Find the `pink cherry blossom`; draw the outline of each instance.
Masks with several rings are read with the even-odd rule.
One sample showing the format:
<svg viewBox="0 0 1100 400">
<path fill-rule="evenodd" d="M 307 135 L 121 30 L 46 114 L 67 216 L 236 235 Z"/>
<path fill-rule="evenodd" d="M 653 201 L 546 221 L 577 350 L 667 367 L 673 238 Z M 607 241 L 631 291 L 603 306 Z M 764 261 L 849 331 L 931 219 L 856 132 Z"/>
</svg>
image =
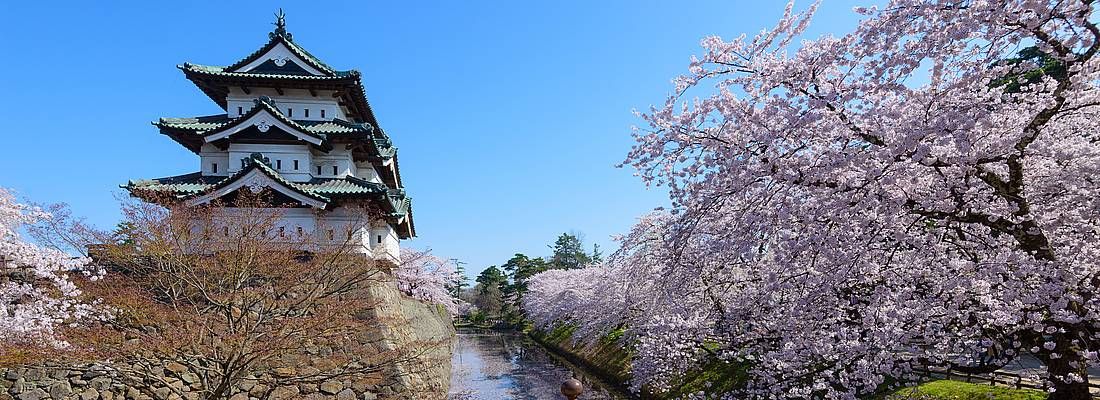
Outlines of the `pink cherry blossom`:
<svg viewBox="0 0 1100 400">
<path fill-rule="evenodd" d="M 56 249 L 43 247 L 27 241 L 21 233 L 27 226 L 51 218 L 50 214 L 38 208 L 18 203 L 12 194 L 4 188 L 0 188 L 0 342 L 8 344 L 46 345 L 56 347 L 64 347 L 68 344 L 56 334 L 59 325 L 75 323 L 92 316 L 93 307 L 78 300 L 80 291 L 70 278 L 70 274 L 90 271 L 87 258 L 76 257 Z"/>
<path fill-rule="evenodd" d="M 668 186 L 673 205 L 668 213 L 645 216 L 605 265 L 578 271 L 544 273 L 532 279 L 526 307 L 539 324 L 576 324 L 589 336 L 623 325 L 636 352 L 633 371 L 637 385 L 667 390 L 684 371 L 711 362 L 731 362 L 747 368 L 747 383 L 728 396 L 735 398 L 855 398 L 881 388 L 884 382 L 914 380 L 913 369 L 938 365 L 987 370 L 1028 349 L 1048 366 L 1047 383 L 1059 398 L 1089 398 L 1082 379 L 1100 347 L 1100 299 L 1095 296 L 1100 280 L 1100 91 L 1099 33 L 1091 0 L 890 0 L 886 5 L 858 10 L 865 17 L 852 33 L 809 40 L 804 35 L 816 5 L 800 13 L 791 5 L 776 26 L 753 37 L 707 38 L 665 103 L 640 114 L 646 125 L 635 129 L 636 144 L 626 160 L 648 184 Z M 1021 50 L 1033 45 L 1046 59 L 1011 62 Z M 1057 68 L 1030 78 L 1024 74 L 1048 62 Z"/>
<path fill-rule="evenodd" d="M 466 305 L 468 304 L 452 296 L 446 287 L 455 281 L 457 273 L 453 265 L 442 258 L 433 255 L 428 251 L 419 251 L 407 248 L 402 248 L 400 264 L 395 270 L 394 274 L 399 290 L 412 297 L 430 303 L 442 305 L 453 316 L 459 314 Z"/>
</svg>

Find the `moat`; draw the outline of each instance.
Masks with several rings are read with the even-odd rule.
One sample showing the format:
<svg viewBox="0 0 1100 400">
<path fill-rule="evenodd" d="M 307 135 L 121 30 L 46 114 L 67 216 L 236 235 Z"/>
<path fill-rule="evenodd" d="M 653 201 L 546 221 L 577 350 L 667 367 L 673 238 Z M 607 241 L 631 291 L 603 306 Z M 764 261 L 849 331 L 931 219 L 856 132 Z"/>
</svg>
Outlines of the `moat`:
<svg viewBox="0 0 1100 400">
<path fill-rule="evenodd" d="M 561 383 L 572 375 L 583 382 L 586 390 L 579 399 L 624 399 L 629 398 L 611 387 L 549 352 L 529 338 L 519 333 L 459 330 L 456 339 L 456 345 L 452 360 L 451 390 L 448 397 L 452 400 L 486 399 L 556 400 L 565 398 L 559 392 Z"/>
</svg>

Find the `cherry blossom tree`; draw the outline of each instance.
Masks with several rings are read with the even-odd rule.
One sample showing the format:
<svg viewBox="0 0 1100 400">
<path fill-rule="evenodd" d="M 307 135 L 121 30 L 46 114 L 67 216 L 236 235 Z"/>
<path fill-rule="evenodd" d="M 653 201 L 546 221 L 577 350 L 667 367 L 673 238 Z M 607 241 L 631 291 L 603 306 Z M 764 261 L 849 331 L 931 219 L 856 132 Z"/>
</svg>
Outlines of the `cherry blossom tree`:
<svg viewBox="0 0 1100 400">
<path fill-rule="evenodd" d="M 58 249 L 38 245 L 27 240 L 23 233 L 30 225 L 47 222 L 52 218 L 51 214 L 39 208 L 19 203 L 9 191 L 0 187 L 0 344 L 0 352 L 6 360 L 21 353 L 33 348 L 64 348 L 69 344 L 57 334 L 60 327 L 95 316 L 93 305 L 80 301 L 81 292 L 71 278 L 71 274 L 86 274 L 98 276 L 95 268 L 90 267 L 88 258 L 76 257 Z"/>
<path fill-rule="evenodd" d="M 446 343 L 418 339 L 395 342 L 378 332 L 400 324 L 382 310 L 384 300 L 372 294 L 375 287 L 389 283 L 388 265 L 362 252 L 362 242 L 351 233 L 365 229 L 374 210 L 364 207 L 355 219 L 329 224 L 322 220 L 312 232 L 283 232 L 286 209 L 273 203 L 271 191 L 239 192 L 230 207 L 217 201 L 204 206 L 188 206 L 166 198 L 146 197 L 157 201 L 129 200 L 123 204 L 121 229 L 108 240 L 100 241 L 93 256 L 110 269 L 104 278 L 81 286 L 87 294 L 102 300 L 116 317 L 103 323 L 64 331 L 73 344 L 94 350 L 85 359 L 117 361 L 109 365 L 126 384 L 152 397 L 160 387 L 168 387 L 173 397 L 224 399 L 248 377 L 270 372 L 278 376 L 278 385 L 268 385 L 260 397 L 271 397 L 278 386 L 321 383 L 332 378 L 382 380 L 393 370 L 416 371 L 437 365 L 430 353 Z M 198 386 L 187 393 L 162 372 L 164 368 L 194 375 Z"/>
<path fill-rule="evenodd" d="M 399 290 L 412 297 L 430 303 L 442 305 L 452 316 L 457 315 L 462 311 L 464 302 L 454 297 L 449 288 L 458 278 L 457 271 L 451 263 L 426 251 L 403 248 L 401 252 L 400 265 L 395 269 L 394 273 Z"/>
<path fill-rule="evenodd" d="M 611 300 L 596 298 L 594 306 L 621 311 L 621 321 L 599 320 L 578 303 L 593 298 L 583 293 L 556 303 L 544 294 L 528 296 L 531 306 L 559 305 L 551 314 L 605 328 L 617 322 L 627 325 L 637 353 L 633 370 L 639 382 L 657 390 L 669 390 L 683 370 L 714 362 L 738 364 L 747 370 L 746 383 L 729 394 L 738 397 L 854 398 L 914 378 L 913 369 L 939 366 L 988 371 L 1026 352 L 1044 361 L 1051 398 L 1088 399 L 1087 366 L 1097 365 L 1100 268 L 1100 198 L 1096 178 L 1100 163 L 1097 81 L 1100 37 L 1091 0 L 890 0 L 880 7 L 856 9 L 865 17 L 851 34 L 807 40 L 803 36 L 817 5 L 798 13 L 790 3 L 776 26 L 753 37 L 703 39 L 704 54 L 694 59 L 665 103 L 641 114 L 646 124 L 634 130 L 637 143 L 626 159 L 650 185 L 667 185 L 673 204 L 664 221 L 644 220 L 604 268 L 621 268 L 607 287 L 630 287 L 644 295 L 629 297 L 604 289 Z M 558 295 L 582 279 L 536 277 L 531 291 Z"/>
</svg>

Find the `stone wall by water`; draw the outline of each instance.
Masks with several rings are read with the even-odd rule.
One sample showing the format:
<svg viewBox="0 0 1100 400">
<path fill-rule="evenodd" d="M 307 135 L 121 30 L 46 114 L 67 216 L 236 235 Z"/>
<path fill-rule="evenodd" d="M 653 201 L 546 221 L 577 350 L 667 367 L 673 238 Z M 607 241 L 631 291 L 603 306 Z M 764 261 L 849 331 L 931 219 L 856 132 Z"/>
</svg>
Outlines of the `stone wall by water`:
<svg viewBox="0 0 1100 400">
<path fill-rule="evenodd" d="M 420 400 L 445 399 L 450 380 L 450 360 L 454 347 L 454 331 L 450 316 L 440 307 L 423 303 L 400 295 L 393 281 L 373 286 L 367 294 L 380 305 L 369 312 L 385 323 L 375 334 L 384 339 L 382 347 L 415 346 L 432 343 L 414 360 L 394 366 L 381 374 L 359 375 L 352 374 L 317 382 L 286 384 L 282 377 L 298 374 L 305 370 L 326 370 L 328 349 L 317 348 L 292 360 L 290 365 L 250 375 L 230 391 L 228 400 L 301 399 L 373 400 L 379 399 Z M 153 400 L 200 400 L 201 380 L 184 365 L 168 363 L 152 369 L 153 376 L 145 377 L 142 385 L 132 385 L 134 377 L 120 375 L 109 365 L 71 365 L 45 364 L 0 370 L 0 400 Z"/>
</svg>

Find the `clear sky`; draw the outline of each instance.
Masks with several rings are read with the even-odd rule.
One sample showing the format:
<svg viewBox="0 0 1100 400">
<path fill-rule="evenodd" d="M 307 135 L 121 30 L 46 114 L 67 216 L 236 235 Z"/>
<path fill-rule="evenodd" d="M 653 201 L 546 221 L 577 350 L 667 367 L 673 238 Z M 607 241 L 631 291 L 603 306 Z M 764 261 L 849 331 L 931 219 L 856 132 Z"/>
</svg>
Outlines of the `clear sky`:
<svg viewBox="0 0 1100 400">
<path fill-rule="evenodd" d="M 0 1 L 0 137 L 0 185 L 37 202 L 64 202 L 97 226 L 110 227 L 118 220 L 118 186 L 130 179 L 170 176 L 199 170 L 197 157 L 148 124 L 160 117 L 189 117 L 223 112 L 174 67 L 184 62 L 228 66 L 265 44 L 277 7 L 284 7 L 294 40 L 334 68 L 361 70 L 369 99 L 380 123 L 399 148 L 403 181 L 413 197 L 418 238 L 404 245 L 432 249 L 437 255 L 464 260 L 471 275 L 518 252 L 538 257 L 561 232 L 576 231 L 609 251 L 614 248 L 609 236 L 626 231 L 638 216 L 668 201 L 662 188 L 647 189 L 631 170 L 615 168 L 631 147 L 630 126 L 641 123 L 631 112 L 662 102 L 704 36 L 714 34 L 729 38 L 772 26 L 786 3 L 778 0 L 712 1 L 396 2 L 333 1 L 103 2 Z M 872 1 L 824 0 L 810 35 L 851 30 L 857 20 L 851 6 Z"/>
</svg>

